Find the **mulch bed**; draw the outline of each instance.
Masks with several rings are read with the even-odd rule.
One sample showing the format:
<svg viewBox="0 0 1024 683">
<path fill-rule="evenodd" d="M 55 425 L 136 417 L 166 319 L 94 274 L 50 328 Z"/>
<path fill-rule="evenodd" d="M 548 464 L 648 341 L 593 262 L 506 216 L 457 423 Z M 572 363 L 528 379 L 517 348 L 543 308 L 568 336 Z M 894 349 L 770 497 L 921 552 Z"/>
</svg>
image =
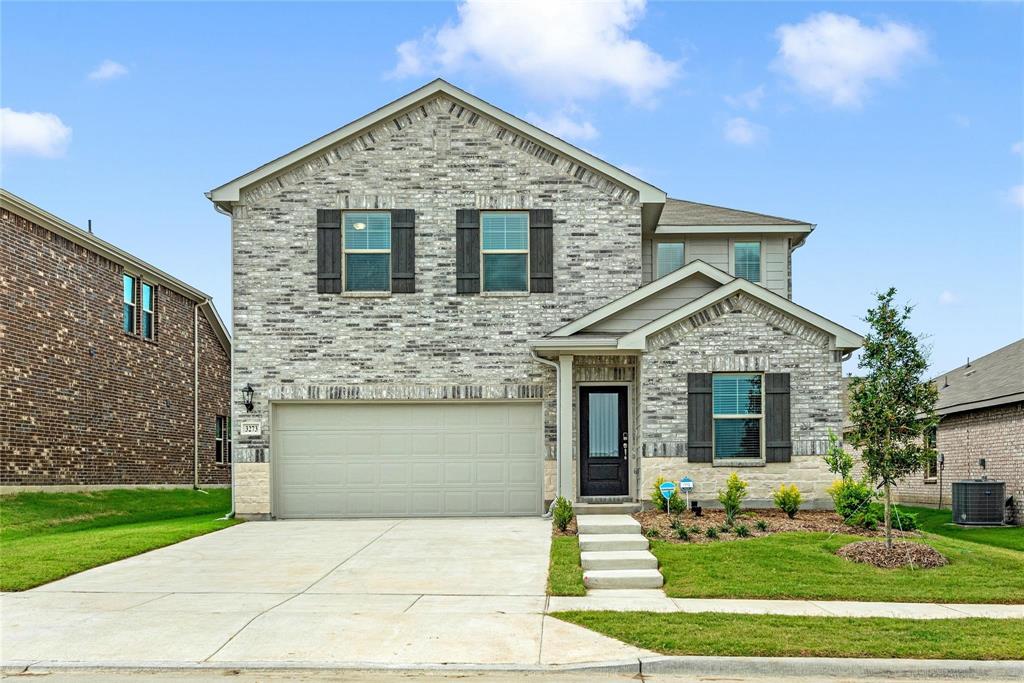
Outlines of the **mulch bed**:
<svg viewBox="0 0 1024 683">
<path fill-rule="evenodd" d="M 575 516 L 570 522 L 564 532 L 560 530 L 552 523 L 552 535 L 556 537 L 559 536 L 574 536 L 578 535 L 577 530 L 577 522 Z"/>
<path fill-rule="evenodd" d="M 860 541 L 843 546 L 835 553 L 839 556 L 854 562 L 863 563 L 886 569 L 910 567 L 915 568 L 930 568 L 943 566 L 948 563 L 947 558 L 930 546 L 920 543 L 894 543 L 891 550 L 887 549 L 883 541 Z"/>
<path fill-rule="evenodd" d="M 722 532 L 725 521 L 724 511 L 705 509 L 701 517 L 696 517 L 689 511 L 669 516 L 664 511 L 646 510 L 632 515 L 640 523 L 644 534 L 651 538 L 676 543 L 705 543 L 719 541 L 745 540 L 735 533 L 735 528 Z M 867 530 L 847 525 L 839 515 L 832 511 L 816 510 L 800 510 L 792 520 L 780 510 L 772 509 L 742 511 L 735 524 L 745 526 L 749 534 L 746 538 L 756 538 L 776 533 L 796 531 L 853 534 L 874 537 L 884 535 L 884 530 Z M 688 540 L 680 539 L 672 525 L 673 519 L 685 527 L 690 535 Z M 713 527 L 717 530 L 718 537 L 714 539 L 706 537 L 706 530 Z M 893 530 L 894 537 L 905 537 L 918 535 L 912 532 L 902 532 Z M 764 531 L 757 529 L 758 520 L 764 521 L 768 528 Z M 655 530 L 657 535 L 651 536 L 650 531 Z"/>
</svg>

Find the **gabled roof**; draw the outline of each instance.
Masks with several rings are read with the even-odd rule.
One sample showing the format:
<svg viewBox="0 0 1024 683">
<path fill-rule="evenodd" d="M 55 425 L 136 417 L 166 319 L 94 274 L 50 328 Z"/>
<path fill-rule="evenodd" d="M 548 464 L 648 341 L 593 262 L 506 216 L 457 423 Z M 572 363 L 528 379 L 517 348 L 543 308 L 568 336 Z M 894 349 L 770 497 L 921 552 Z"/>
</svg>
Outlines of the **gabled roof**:
<svg viewBox="0 0 1024 683">
<path fill-rule="evenodd" d="M 812 228 L 811 224 L 802 221 L 777 217 L 769 215 L 683 200 L 668 198 L 659 220 L 659 226 L 788 226 L 794 228 Z"/>
<path fill-rule="evenodd" d="M 940 415 L 1024 401 L 1024 338 L 975 360 L 937 376 L 932 380 L 938 389 L 936 412 Z"/>
<path fill-rule="evenodd" d="M 280 173 L 337 144 L 383 122 L 396 117 L 427 99 L 442 94 L 463 104 L 534 140 L 538 143 L 572 159 L 600 174 L 636 191 L 641 203 L 663 203 L 667 197 L 663 191 L 608 163 L 504 111 L 441 79 L 437 79 L 420 88 L 352 122 L 260 167 L 210 191 L 205 195 L 218 206 L 224 206 L 239 200 L 241 189 Z"/>
<path fill-rule="evenodd" d="M 40 208 L 7 190 L 0 188 L 0 205 L 12 212 L 122 266 L 141 275 L 148 281 L 175 291 L 198 304 L 226 352 L 231 354 L 231 338 L 212 301 L 210 296 L 148 263 L 78 227 Z"/>
<path fill-rule="evenodd" d="M 540 339 L 531 341 L 530 346 L 535 349 L 561 350 L 573 348 L 602 349 L 625 351 L 641 351 L 646 349 L 648 337 L 725 299 L 741 292 L 809 326 L 822 331 L 831 337 L 833 349 L 848 352 L 855 350 L 864 343 L 860 335 L 805 308 L 767 289 L 741 278 L 734 277 L 702 261 L 697 260 L 678 270 L 592 312 Z M 589 335 L 583 330 L 638 303 L 662 290 L 698 273 L 723 284 L 710 292 L 628 333 L 620 335 Z"/>
</svg>

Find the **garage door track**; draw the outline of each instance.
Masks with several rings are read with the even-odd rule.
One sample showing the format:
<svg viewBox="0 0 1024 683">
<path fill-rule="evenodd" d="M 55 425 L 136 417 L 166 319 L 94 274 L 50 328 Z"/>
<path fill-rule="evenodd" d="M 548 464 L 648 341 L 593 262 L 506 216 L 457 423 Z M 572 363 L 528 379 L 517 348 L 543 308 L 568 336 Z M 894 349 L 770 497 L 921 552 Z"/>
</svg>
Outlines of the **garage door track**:
<svg viewBox="0 0 1024 683">
<path fill-rule="evenodd" d="M 543 615 L 551 523 L 537 518 L 251 522 L 78 574 L 30 591 L 0 596 L 4 664 L 50 663 L 262 666 L 307 664 L 313 666 L 470 664 L 527 666 L 627 659 L 643 651 Z"/>
</svg>

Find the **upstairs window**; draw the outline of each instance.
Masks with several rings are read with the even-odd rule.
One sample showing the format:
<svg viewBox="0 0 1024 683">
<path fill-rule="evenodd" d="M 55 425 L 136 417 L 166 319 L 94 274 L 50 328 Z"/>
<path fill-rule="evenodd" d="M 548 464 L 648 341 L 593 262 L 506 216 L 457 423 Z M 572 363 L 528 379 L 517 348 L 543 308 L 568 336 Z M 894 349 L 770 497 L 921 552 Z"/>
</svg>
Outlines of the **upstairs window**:
<svg viewBox="0 0 1024 683">
<path fill-rule="evenodd" d="M 656 244 L 656 272 L 655 277 L 660 278 L 683 267 L 684 263 L 684 244 L 681 242 L 660 242 Z"/>
<path fill-rule="evenodd" d="M 344 256 L 345 290 L 353 292 L 390 292 L 391 274 L 391 212 L 345 212 L 343 224 L 343 246 Z"/>
<path fill-rule="evenodd" d="M 154 339 L 155 331 L 154 327 L 155 323 L 154 312 L 154 286 L 146 282 L 142 282 L 141 289 L 141 304 L 142 308 L 141 325 L 143 338 L 150 340 Z"/>
<path fill-rule="evenodd" d="M 529 245 L 529 214 L 525 212 L 482 212 L 481 217 L 482 239 L 481 245 L 483 277 L 483 292 L 529 292 L 529 272 L 528 267 Z"/>
<path fill-rule="evenodd" d="M 136 334 L 136 300 L 137 282 L 136 278 L 127 274 L 123 274 L 123 329 L 125 333 L 132 334 Z"/>
<path fill-rule="evenodd" d="M 728 373 L 716 374 L 712 376 L 713 430 L 714 460 L 762 460 L 763 408 L 763 378 L 761 374 Z"/>
<path fill-rule="evenodd" d="M 755 283 L 759 283 L 761 278 L 761 242 L 735 242 L 734 247 L 734 275 Z"/>
<path fill-rule="evenodd" d="M 215 419 L 215 462 L 219 464 L 227 464 L 231 462 L 231 433 L 230 420 L 227 416 L 217 415 Z"/>
</svg>

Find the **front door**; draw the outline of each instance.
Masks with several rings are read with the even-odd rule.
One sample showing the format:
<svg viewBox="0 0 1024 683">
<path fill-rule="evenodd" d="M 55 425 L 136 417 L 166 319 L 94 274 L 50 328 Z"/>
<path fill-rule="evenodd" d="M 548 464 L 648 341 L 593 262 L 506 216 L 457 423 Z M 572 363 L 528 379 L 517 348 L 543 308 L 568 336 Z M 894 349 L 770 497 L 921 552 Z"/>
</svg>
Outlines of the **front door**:
<svg viewBox="0 0 1024 683">
<path fill-rule="evenodd" d="M 588 386 L 580 388 L 580 447 L 581 495 L 586 496 L 625 496 L 628 491 L 628 450 L 629 444 L 628 401 L 627 386 Z"/>
</svg>

